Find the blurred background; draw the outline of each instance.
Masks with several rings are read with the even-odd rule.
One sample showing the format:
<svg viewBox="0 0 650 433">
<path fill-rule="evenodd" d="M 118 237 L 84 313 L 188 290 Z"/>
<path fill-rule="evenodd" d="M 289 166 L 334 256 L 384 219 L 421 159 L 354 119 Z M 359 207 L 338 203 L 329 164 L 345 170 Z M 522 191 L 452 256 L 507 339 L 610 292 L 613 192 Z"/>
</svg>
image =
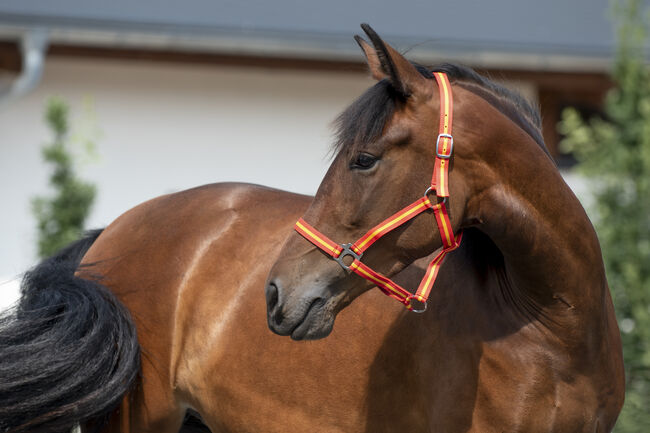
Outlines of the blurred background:
<svg viewBox="0 0 650 433">
<path fill-rule="evenodd" d="M 541 107 L 545 142 L 571 185 L 589 207 L 590 186 L 599 182 L 575 169 L 582 156 L 580 138 L 571 134 L 589 127 L 589 117 L 607 118 L 606 93 L 616 86 L 617 33 L 616 8 L 609 0 L 521 0 L 389 1 L 203 0 L 114 1 L 83 0 L 1 0 L 0 13 L 0 306 L 13 302 L 17 288 L 16 278 L 36 261 L 43 248 L 42 235 L 53 228 L 42 222 L 58 210 L 48 197 L 71 188 L 80 194 L 78 218 L 86 228 L 103 227 L 129 208 L 152 197 L 211 182 L 228 181 L 251 182 L 313 195 L 329 163 L 328 152 L 332 140 L 330 124 L 337 114 L 372 84 L 361 52 L 352 37 L 368 21 L 382 37 L 413 60 L 426 65 L 452 61 L 469 65 L 518 90 Z M 631 37 L 642 40 L 646 2 L 625 0 L 622 7 L 641 34 Z M 53 184 L 51 174 L 63 166 L 77 183 Z M 619 311 L 619 320 L 632 319 L 630 334 L 641 326 L 635 316 Z M 638 424 L 631 421 L 624 431 L 650 431 Z M 573 107 L 562 127 L 557 128 L 566 107 Z M 642 47 L 641 69 L 645 69 L 645 52 Z"/>
<path fill-rule="evenodd" d="M 60 0 L 54 3 L 34 0 L 3 0 L 0 5 L 0 195 L 3 203 L 0 215 L 0 278 L 9 278 L 24 271 L 36 259 L 37 230 L 29 200 L 47 190 L 49 173 L 41 156 L 41 146 L 52 139 L 43 117 L 49 98 L 57 97 L 68 103 L 72 147 L 87 140 L 94 143 L 93 157 L 84 158 L 77 167 L 83 177 L 97 185 L 98 194 L 86 227 L 103 227 L 132 206 L 155 196 L 203 184 L 227 180 L 252 182 L 313 195 L 329 163 L 327 152 L 331 141 L 330 123 L 339 112 L 373 83 L 353 35 L 361 32 L 359 24 L 367 21 L 385 39 L 423 65 L 454 60 L 480 69 L 500 80 L 508 81 L 541 106 L 545 122 L 544 136 L 551 152 L 562 161 L 555 124 L 563 107 L 569 104 L 597 110 L 610 83 L 607 75 L 613 55 L 614 38 L 607 0 L 507 1 L 401 2 L 399 8 L 389 2 L 332 0 L 327 2 L 279 1 L 116 1 Z"/>
</svg>

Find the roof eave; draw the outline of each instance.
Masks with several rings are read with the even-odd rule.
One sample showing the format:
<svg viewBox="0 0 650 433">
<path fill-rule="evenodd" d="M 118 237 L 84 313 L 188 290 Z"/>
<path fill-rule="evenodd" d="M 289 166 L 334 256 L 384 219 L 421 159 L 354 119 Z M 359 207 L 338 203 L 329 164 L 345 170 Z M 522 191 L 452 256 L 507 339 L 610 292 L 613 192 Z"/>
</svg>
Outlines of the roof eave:
<svg viewBox="0 0 650 433">
<path fill-rule="evenodd" d="M 143 31 L 124 29 L 65 27 L 50 28 L 37 26 L 49 33 L 49 43 L 91 47 L 157 50 L 264 57 L 273 57 L 335 61 L 363 61 L 363 56 L 351 38 L 329 35 L 288 34 L 279 33 L 216 31 L 209 34 L 184 33 L 179 31 L 169 32 Z M 400 40 L 394 41 L 396 47 L 415 47 L 408 51 L 409 58 L 423 64 L 432 64 L 445 61 L 462 63 L 481 68 L 492 69 L 509 69 L 562 72 L 609 72 L 612 60 L 612 53 L 576 53 L 540 49 L 523 51 L 520 47 L 498 47 L 484 44 L 480 46 L 461 41 L 435 41 L 435 47 L 430 43 L 417 45 L 417 41 Z M 0 39 L 17 39 L 36 26 L 0 24 Z"/>
</svg>

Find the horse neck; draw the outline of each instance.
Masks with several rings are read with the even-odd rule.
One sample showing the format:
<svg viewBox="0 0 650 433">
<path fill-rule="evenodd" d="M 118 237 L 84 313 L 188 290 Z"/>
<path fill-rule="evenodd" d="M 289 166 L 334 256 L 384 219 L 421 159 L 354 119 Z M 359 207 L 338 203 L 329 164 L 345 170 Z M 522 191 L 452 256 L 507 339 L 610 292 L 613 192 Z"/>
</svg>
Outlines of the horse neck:
<svg viewBox="0 0 650 433">
<path fill-rule="evenodd" d="M 468 220 L 491 239 L 503 255 L 504 272 L 500 272 L 509 291 L 513 288 L 528 303 L 533 302 L 536 310 L 572 310 L 578 305 L 585 311 L 601 308 L 606 284 L 599 244 L 594 230 L 582 206 L 562 178 L 552 161 L 526 133 L 510 124 L 508 129 L 499 128 L 499 137 L 482 137 L 487 141 L 482 160 L 471 173 L 472 191 L 466 210 Z"/>
</svg>

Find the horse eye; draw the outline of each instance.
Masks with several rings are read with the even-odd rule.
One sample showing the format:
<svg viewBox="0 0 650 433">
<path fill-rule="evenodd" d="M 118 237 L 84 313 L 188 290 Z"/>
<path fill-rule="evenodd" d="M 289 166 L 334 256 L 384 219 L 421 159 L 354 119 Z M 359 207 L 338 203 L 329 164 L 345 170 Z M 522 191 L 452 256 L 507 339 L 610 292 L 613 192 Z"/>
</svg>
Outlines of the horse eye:
<svg viewBox="0 0 650 433">
<path fill-rule="evenodd" d="M 359 153 L 355 161 L 351 164 L 351 168 L 361 169 L 364 170 L 372 168 L 375 164 L 377 162 L 378 158 L 370 154 L 366 153 Z"/>
</svg>

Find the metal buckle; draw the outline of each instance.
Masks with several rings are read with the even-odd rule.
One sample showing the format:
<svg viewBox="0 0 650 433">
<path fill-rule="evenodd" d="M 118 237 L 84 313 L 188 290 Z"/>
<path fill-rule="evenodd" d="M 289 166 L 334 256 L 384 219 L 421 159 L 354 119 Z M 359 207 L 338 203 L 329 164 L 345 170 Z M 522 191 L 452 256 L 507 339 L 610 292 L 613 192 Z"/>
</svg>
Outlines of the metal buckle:
<svg viewBox="0 0 650 433">
<path fill-rule="evenodd" d="M 453 152 L 453 148 L 454 144 L 453 136 L 451 134 L 447 134 L 441 133 L 440 135 L 439 133 L 436 143 L 436 155 L 438 158 L 445 159 L 450 159 Z M 441 137 L 442 138 L 446 138 L 450 139 L 449 155 L 441 154 L 439 150 L 439 145 Z"/>
<path fill-rule="evenodd" d="M 339 263 L 344 270 L 350 271 L 350 267 L 344 263 L 342 259 L 346 256 L 351 255 L 355 260 L 359 260 L 363 255 L 363 251 L 359 254 L 355 252 L 355 251 L 351 249 L 352 243 L 348 243 L 346 244 L 340 244 L 342 250 L 338 257 L 333 257 L 333 259 Z"/>
</svg>

